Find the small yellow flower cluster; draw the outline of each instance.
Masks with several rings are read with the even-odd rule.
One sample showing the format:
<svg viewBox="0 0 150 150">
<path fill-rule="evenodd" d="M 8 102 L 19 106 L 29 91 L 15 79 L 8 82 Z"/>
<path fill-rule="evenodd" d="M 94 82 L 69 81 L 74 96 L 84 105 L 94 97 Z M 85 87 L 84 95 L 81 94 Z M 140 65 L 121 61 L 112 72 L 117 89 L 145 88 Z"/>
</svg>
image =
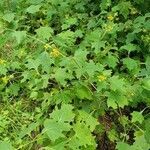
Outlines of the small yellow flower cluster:
<svg viewBox="0 0 150 150">
<path fill-rule="evenodd" d="M 58 48 L 53 48 L 50 54 L 52 57 L 57 57 L 61 55 L 61 54 Z"/>
<path fill-rule="evenodd" d="M 8 83 L 9 79 L 9 77 L 5 76 L 1 78 L 2 82 L 6 84 Z"/>
<path fill-rule="evenodd" d="M 99 75 L 98 78 L 99 81 L 104 81 L 108 78 L 104 75 Z"/>
<path fill-rule="evenodd" d="M 104 26 L 104 30 L 107 32 L 111 32 L 113 29 L 113 24 L 105 24 Z"/>
<path fill-rule="evenodd" d="M 7 84 L 10 79 L 14 78 L 14 75 L 9 75 L 11 76 L 5 76 L 1 78 L 2 82 L 6 84 Z"/>
<path fill-rule="evenodd" d="M 132 97 L 136 94 L 133 92 L 128 92 L 127 95 L 128 97 Z"/>
<path fill-rule="evenodd" d="M 107 19 L 110 21 L 114 20 L 114 16 L 110 15 L 109 16 L 108 14 Z"/>
<path fill-rule="evenodd" d="M 0 64 L 4 64 L 6 61 L 2 59 L 0 59 Z"/>
<path fill-rule="evenodd" d="M 49 44 L 45 44 L 44 47 L 46 50 L 50 48 L 51 46 Z"/>
</svg>

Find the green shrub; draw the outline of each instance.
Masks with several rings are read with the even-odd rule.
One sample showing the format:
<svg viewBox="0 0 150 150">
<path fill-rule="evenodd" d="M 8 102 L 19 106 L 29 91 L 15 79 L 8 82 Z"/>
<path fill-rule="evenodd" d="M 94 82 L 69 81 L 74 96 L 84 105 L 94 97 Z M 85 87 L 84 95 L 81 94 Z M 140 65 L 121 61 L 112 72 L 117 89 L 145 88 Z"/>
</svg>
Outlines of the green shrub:
<svg viewBox="0 0 150 150">
<path fill-rule="evenodd" d="M 2 0 L 0 4 L 0 89 L 0 150 L 34 150 L 38 149 L 51 150 L 96 150 L 97 147 L 102 147 L 101 139 L 105 136 L 104 140 L 114 149 L 123 150 L 150 150 L 150 130 L 149 126 L 150 120 L 149 115 L 150 105 L 150 24 L 149 1 L 139 0 L 118 0 L 114 1 L 108 0 L 45 0 Z"/>
</svg>

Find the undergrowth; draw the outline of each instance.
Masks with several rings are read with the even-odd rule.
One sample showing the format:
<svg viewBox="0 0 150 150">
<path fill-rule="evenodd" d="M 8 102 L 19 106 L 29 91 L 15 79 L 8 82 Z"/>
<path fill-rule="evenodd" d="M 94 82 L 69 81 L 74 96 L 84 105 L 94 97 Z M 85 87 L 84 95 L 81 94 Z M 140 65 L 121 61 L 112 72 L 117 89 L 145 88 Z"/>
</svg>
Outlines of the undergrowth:
<svg viewBox="0 0 150 150">
<path fill-rule="evenodd" d="M 149 0 L 44 0 L 1 0 L 0 3 L 0 150 L 94 150 L 98 149 L 103 150 L 150 150 L 150 17 L 149 8 L 150 4 Z"/>
</svg>

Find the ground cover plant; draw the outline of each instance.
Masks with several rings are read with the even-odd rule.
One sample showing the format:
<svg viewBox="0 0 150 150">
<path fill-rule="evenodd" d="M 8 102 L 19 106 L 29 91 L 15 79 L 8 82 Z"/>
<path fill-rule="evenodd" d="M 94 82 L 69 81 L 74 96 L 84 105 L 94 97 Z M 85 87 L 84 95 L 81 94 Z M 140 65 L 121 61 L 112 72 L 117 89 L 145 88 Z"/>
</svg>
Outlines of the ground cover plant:
<svg viewBox="0 0 150 150">
<path fill-rule="evenodd" d="M 149 8 L 150 4 L 150 0 L 63 0 L 1 0 L 0 3 L 0 150 L 101 150 L 150 150 L 150 12 Z"/>
</svg>

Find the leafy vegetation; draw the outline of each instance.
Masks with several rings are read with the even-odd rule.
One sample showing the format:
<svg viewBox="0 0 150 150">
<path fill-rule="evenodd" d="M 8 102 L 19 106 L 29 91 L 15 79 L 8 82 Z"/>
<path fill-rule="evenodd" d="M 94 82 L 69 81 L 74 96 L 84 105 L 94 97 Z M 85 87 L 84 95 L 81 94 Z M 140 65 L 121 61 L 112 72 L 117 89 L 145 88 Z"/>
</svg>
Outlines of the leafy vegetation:
<svg viewBox="0 0 150 150">
<path fill-rule="evenodd" d="M 150 17 L 149 8 L 150 4 L 149 0 L 57 0 L 1 0 L 0 3 L 0 150 L 87 150 L 105 149 L 128 150 L 150 150 L 150 44 Z"/>
</svg>

